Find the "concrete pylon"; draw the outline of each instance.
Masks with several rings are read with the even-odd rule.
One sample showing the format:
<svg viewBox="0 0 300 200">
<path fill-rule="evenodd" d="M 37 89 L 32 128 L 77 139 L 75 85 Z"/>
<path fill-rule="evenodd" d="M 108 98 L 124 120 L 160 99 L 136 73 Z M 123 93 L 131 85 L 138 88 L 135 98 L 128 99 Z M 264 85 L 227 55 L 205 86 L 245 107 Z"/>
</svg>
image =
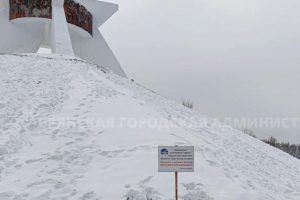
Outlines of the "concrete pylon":
<svg viewBox="0 0 300 200">
<path fill-rule="evenodd" d="M 73 47 L 72 49 L 72 44 L 67 24 L 65 11 L 63 6 L 64 4 L 64 0 L 52 0 L 52 11 L 51 32 L 51 36 L 50 34 L 51 40 L 51 48 L 53 53 L 59 54 L 63 54 L 71 56 L 74 56 Z"/>
</svg>

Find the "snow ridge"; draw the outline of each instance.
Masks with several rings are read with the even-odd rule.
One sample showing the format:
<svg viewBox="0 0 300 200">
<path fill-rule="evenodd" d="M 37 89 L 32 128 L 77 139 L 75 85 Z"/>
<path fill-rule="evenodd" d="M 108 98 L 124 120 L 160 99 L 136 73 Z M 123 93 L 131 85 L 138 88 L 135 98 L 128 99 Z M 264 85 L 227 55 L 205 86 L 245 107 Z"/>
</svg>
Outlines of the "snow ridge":
<svg viewBox="0 0 300 200">
<path fill-rule="evenodd" d="M 124 78 L 118 76 L 103 68 L 72 57 L 29 55 L 0 55 L 0 200 L 72 200 L 76 199 L 93 200 L 99 199 L 112 200 L 122 199 L 135 200 L 173 200 L 173 173 L 157 173 L 157 145 L 195 145 L 195 173 L 184 173 L 179 175 L 181 199 L 188 200 L 296 200 L 300 199 L 300 162 L 295 158 L 227 126 L 222 126 L 207 117 L 186 108 Z M 149 122 L 166 122 L 175 126 L 151 126 Z M 134 120 L 144 123 L 137 125 Z"/>
</svg>

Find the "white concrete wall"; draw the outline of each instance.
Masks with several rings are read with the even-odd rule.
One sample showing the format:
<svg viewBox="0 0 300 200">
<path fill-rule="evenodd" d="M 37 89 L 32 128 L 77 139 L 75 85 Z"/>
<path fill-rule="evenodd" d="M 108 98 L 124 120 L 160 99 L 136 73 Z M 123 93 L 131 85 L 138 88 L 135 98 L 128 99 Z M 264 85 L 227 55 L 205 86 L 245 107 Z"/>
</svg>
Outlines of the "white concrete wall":
<svg viewBox="0 0 300 200">
<path fill-rule="evenodd" d="M 98 28 L 108 20 L 112 15 L 118 11 L 118 5 L 116 4 L 99 1 L 91 0 L 75 0 L 78 2 L 87 7 L 90 12 L 92 13 L 93 17 L 93 22 L 94 26 L 98 27 Z"/>
<path fill-rule="evenodd" d="M 9 0 L 0 0 L 0 25 L 1 29 L 0 46 L 0 53 L 33 53 L 37 52 L 41 44 L 46 45 L 48 44 L 54 53 L 74 56 L 74 54 L 79 57 L 86 60 L 110 69 L 115 73 L 126 78 L 126 75 L 115 56 L 98 29 L 99 24 L 103 24 L 117 9 L 117 5 L 113 4 L 101 2 L 94 0 L 84 1 L 87 8 L 93 15 L 93 36 L 91 36 L 86 32 L 88 34 L 83 34 L 84 30 L 78 27 L 75 28 L 71 25 L 67 23 L 63 6 L 63 0 L 52 0 L 52 19 L 32 18 L 22 18 L 9 21 Z"/>
<path fill-rule="evenodd" d="M 99 65 L 110 69 L 114 72 L 122 76 L 126 77 L 126 75 L 115 56 L 98 29 L 94 27 L 93 33 L 93 37 L 91 38 L 80 38 L 79 34 L 73 31 L 70 32 L 73 45 L 74 52 L 76 56 L 81 57 L 81 58 Z"/>
<path fill-rule="evenodd" d="M 27 23 L 21 23 L 21 24 L 9 22 L 9 4 L 8 0 L 4 1 L 2 0 L 1 5 L 2 9 L 0 11 L 0 25 L 1 29 L 0 46 L 0 53 L 34 53 L 39 47 L 44 38 L 43 33 L 44 28 L 44 24 L 38 23 L 35 24 L 34 27 L 28 26 Z"/>
</svg>

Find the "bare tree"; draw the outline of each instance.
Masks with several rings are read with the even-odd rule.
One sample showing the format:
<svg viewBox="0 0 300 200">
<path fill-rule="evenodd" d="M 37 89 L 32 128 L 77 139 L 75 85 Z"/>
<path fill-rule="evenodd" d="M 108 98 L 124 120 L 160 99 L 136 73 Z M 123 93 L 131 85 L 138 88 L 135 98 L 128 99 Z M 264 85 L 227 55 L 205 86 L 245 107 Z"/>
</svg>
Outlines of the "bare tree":
<svg viewBox="0 0 300 200">
<path fill-rule="evenodd" d="M 269 139 L 263 140 L 264 142 L 272 146 L 277 147 L 278 145 L 277 139 L 275 137 L 271 136 Z"/>
<path fill-rule="evenodd" d="M 255 134 L 254 135 L 254 131 L 246 128 L 245 128 L 241 130 L 243 131 L 242 132 L 252 137 L 257 138 Z"/>
<path fill-rule="evenodd" d="M 186 100 L 187 99 L 182 99 L 182 105 L 186 107 L 191 109 L 194 108 L 194 104 L 190 99 Z"/>
</svg>

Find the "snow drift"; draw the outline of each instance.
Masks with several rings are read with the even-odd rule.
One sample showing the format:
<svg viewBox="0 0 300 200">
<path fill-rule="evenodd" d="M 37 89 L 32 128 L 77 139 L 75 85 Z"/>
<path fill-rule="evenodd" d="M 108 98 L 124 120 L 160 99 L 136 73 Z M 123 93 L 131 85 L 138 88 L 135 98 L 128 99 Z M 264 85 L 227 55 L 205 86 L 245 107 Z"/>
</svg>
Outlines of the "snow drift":
<svg viewBox="0 0 300 200">
<path fill-rule="evenodd" d="M 21 55 L 1 55 L 0 60 L 0 200 L 7 200 L 115 200 L 121 199 L 136 200 L 167 200 L 174 199 L 174 173 L 157 173 L 157 145 L 195 145 L 195 173 L 183 173 L 179 174 L 181 200 L 300 200 L 300 161 L 278 150 L 227 126 L 223 126 L 206 117 L 186 108 L 111 72 L 98 66 L 74 58 L 57 56 Z"/>
</svg>

